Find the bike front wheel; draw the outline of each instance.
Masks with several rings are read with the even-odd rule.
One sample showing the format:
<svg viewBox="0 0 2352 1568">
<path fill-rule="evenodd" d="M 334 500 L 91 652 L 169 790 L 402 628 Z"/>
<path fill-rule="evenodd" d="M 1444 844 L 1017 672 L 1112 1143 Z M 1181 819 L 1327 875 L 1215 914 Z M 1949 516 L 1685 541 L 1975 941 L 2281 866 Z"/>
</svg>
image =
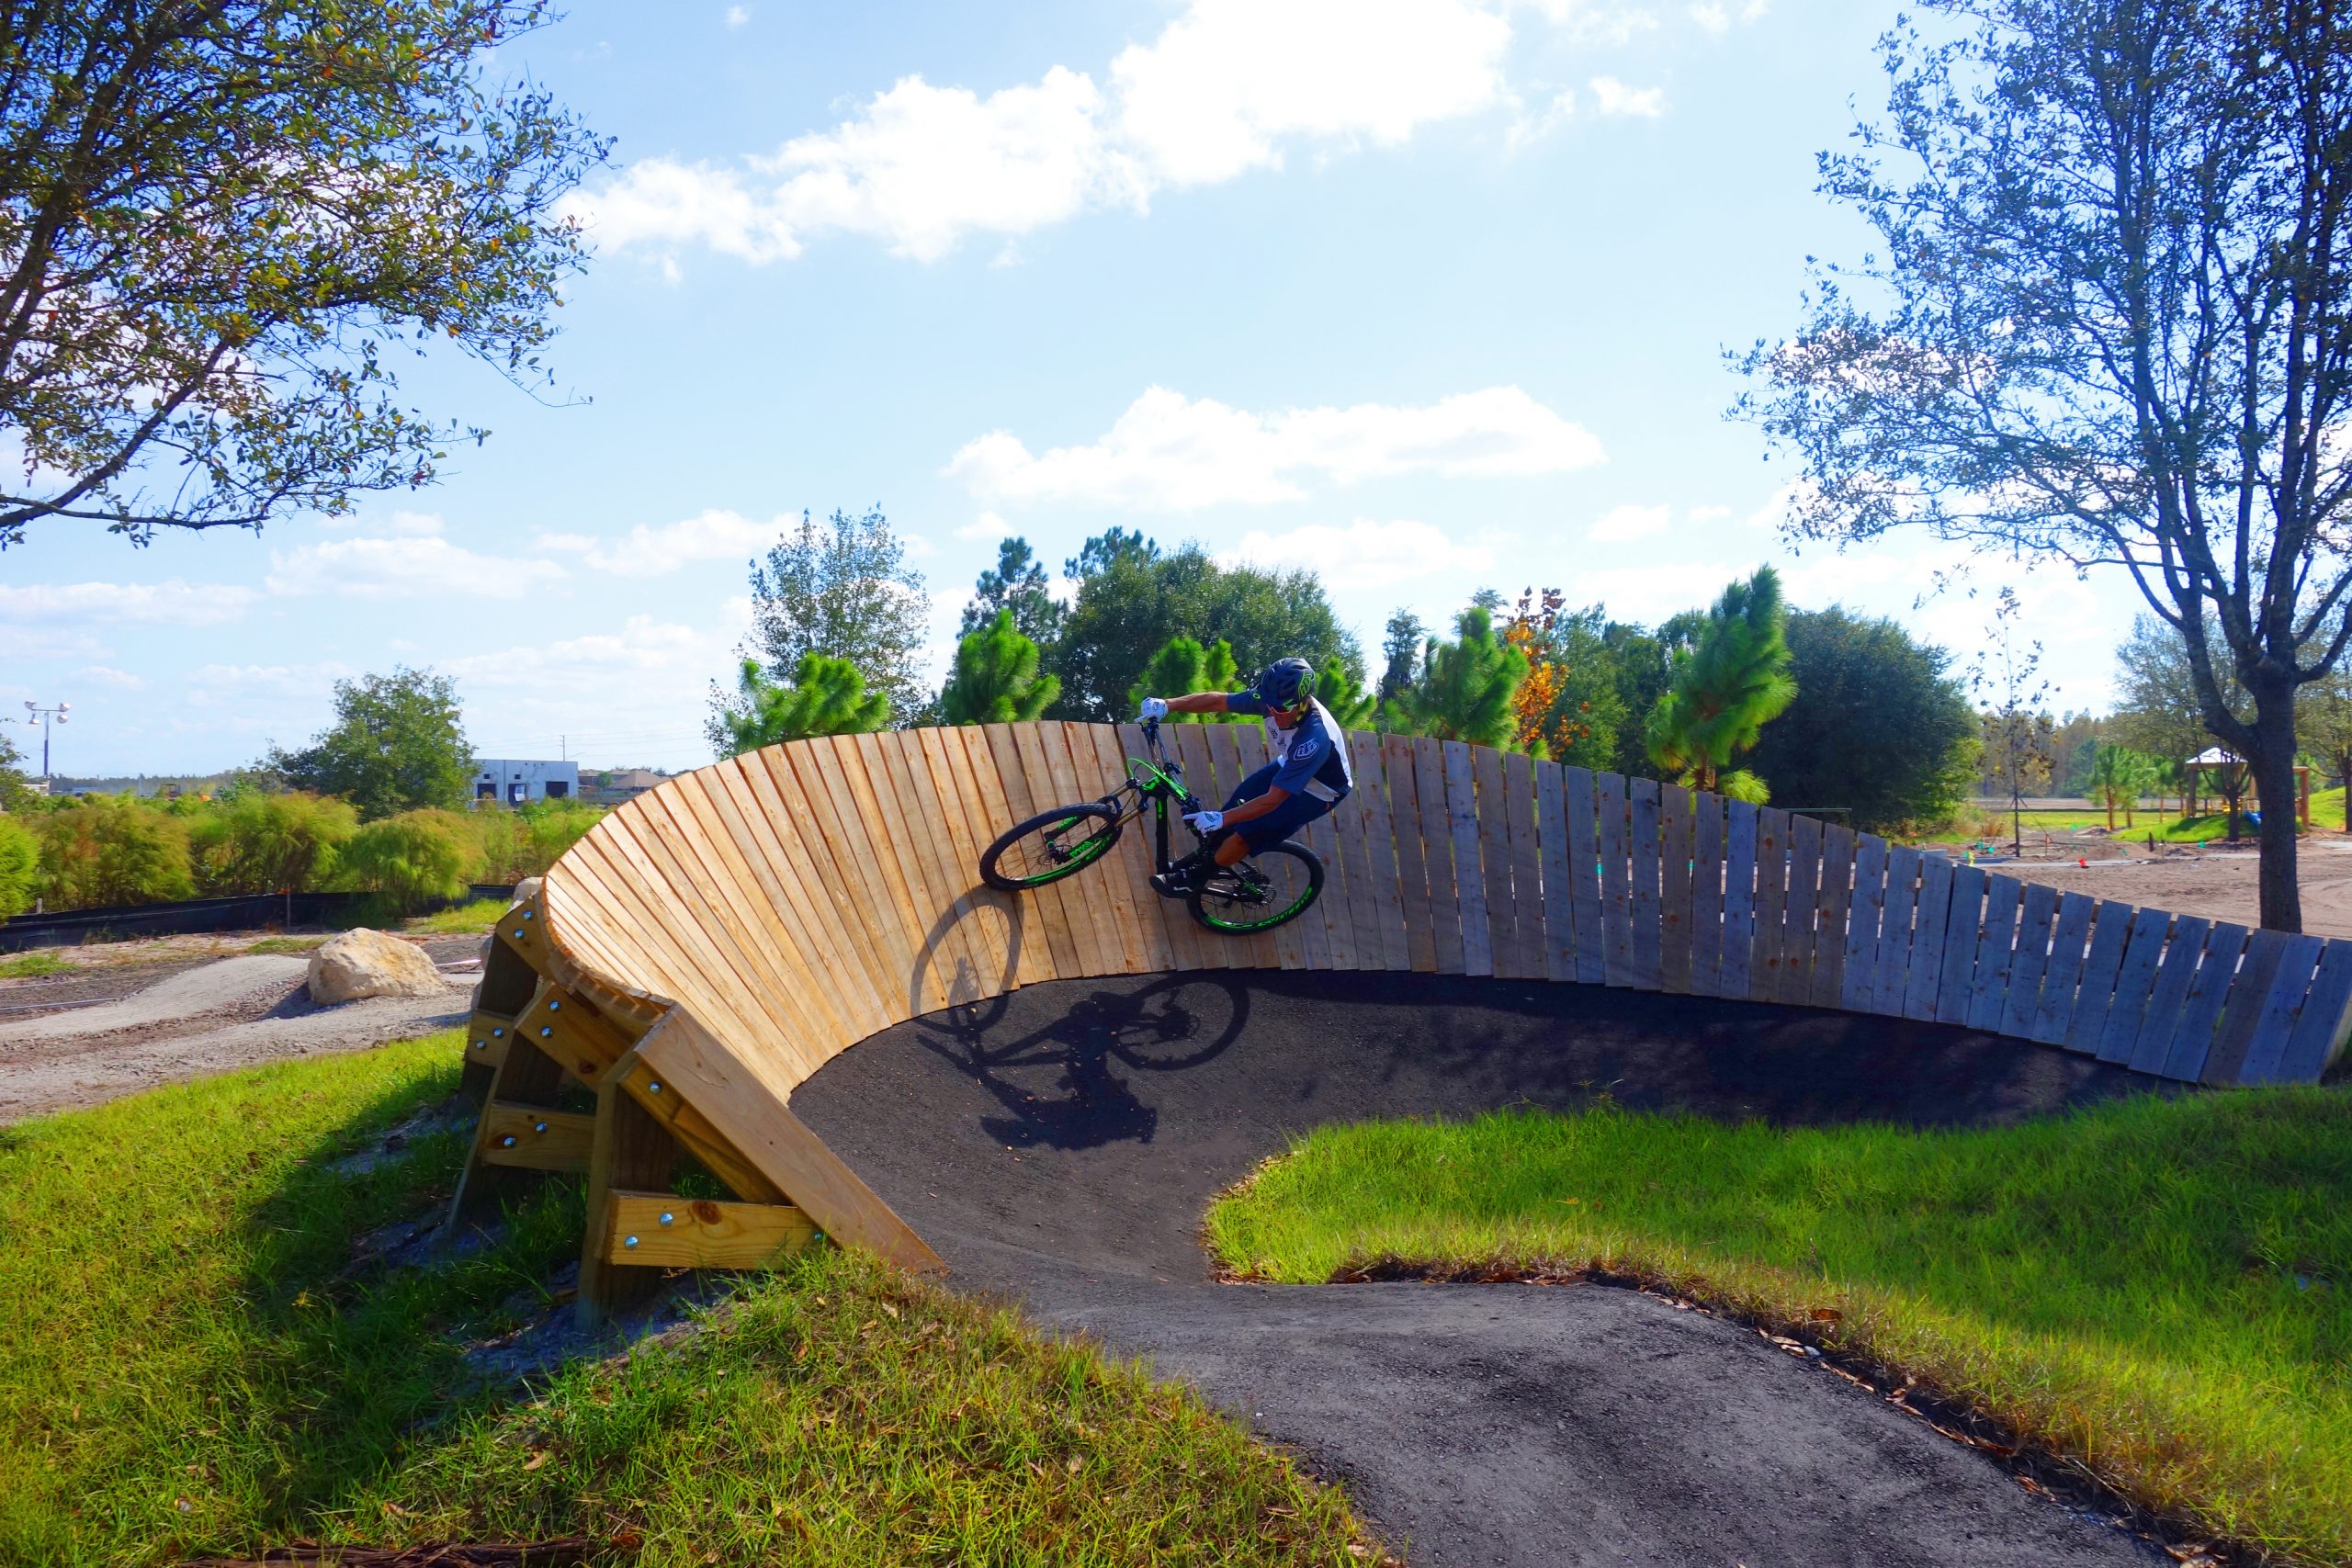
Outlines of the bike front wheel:
<svg viewBox="0 0 2352 1568">
<path fill-rule="evenodd" d="M 1010 892 L 1037 887 L 1071 875 L 1100 860 L 1119 839 L 1125 823 L 1119 812 L 1111 806 L 1096 802 L 1054 808 L 1025 820 L 1004 832 L 983 852 L 979 866 L 981 877 L 990 886 Z"/>
<path fill-rule="evenodd" d="M 1313 904 L 1325 883 L 1325 868 L 1318 857 L 1304 846 L 1285 841 L 1269 847 L 1228 868 L 1213 868 L 1187 895 L 1187 908 L 1197 923 L 1216 931 L 1242 934 L 1271 930 L 1296 918 Z"/>
</svg>

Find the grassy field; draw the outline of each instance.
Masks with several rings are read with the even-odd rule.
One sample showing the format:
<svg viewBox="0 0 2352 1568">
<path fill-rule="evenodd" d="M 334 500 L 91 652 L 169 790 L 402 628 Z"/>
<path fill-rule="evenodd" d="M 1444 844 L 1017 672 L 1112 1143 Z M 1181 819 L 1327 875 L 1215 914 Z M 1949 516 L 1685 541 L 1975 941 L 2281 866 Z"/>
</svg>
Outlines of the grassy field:
<svg viewBox="0 0 2352 1568">
<path fill-rule="evenodd" d="M 2142 808 L 2127 829 L 2123 811 L 2116 812 L 2115 836 L 2133 843 L 2143 843 L 2151 834 L 2159 844 L 2217 843 L 2227 840 L 2227 814 L 2204 815 L 2184 819 L 2173 809 Z M 2068 832 L 2089 828 L 2106 828 L 2107 817 L 2103 808 L 2028 810 L 2021 814 L 2021 828 L 2029 837 L 2044 832 Z M 1971 814 L 1960 827 L 1932 838 L 1935 842 L 1969 841 L 1980 837 L 1998 847 L 2009 841 L 2012 828 L 2009 815 Z M 2254 832 L 2253 825 L 2241 823 L 2244 835 L 2250 842 Z"/>
<path fill-rule="evenodd" d="M 1386 1122 L 1319 1130 L 1212 1210 L 1207 1233 L 1227 1267 L 1264 1280 L 1310 1283 L 1384 1261 L 1419 1269 L 1603 1269 L 1644 1278 L 1872 1357 L 1987 1413 L 2149 1506 L 2301 1563 L 2352 1562 L 2352 1092 L 2301 1089 L 2116 1101 L 2068 1118 L 1991 1130 L 1919 1132 L 1886 1126 L 1786 1130 L 1597 1111 L 1574 1117 L 1504 1112 L 1466 1123 Z"/>
<path fill-rule="evenodd" d="M 418 1135 L 403 1156 L 361 1171 L 338 1163 L 456 1087 L 455 1034 L 348 1056 L 289 1063 L 181 1086 L 0 1132 L 0 1562 L 138 1564 L 299 1539 L 385 1545 L 585 1535 L 607 1543 L 598 1561 L 664 1568 L 713 1563 L 962 1562 L 1358 1563 L 1382 1555 L 1343 1502 L 1196 1400 L 1082 1348 L 1046 1342 L 1012 1316 L 827 1247 L 746 1283 L 695 1333 L 610 1361 L 577 1361 L 523 1393 L 475 1381 L 460 1350 L 545 1308 L 541 1280 L 575 1251 L 582 1203 L 576 1185 L 549 1182 L 518 1210 L 499 1246 L 427 1270 L 364 1262 L 354 1238 L 445 1201 L 462 1153 L 456 1131 Z"/>
<path fill-rule="evenodd" d="M 73 966 L 49 953 L 34 952 L 0 958 L 0 978 L 30 978 L 65 972 Z"/>
<path fill-rule="evenodd" d="M 410 934 L 435 934 L 457 935 L 486 932 L 492 928 L 509 905 L 507 900 L 493 897 L 477 899 L 457 907 L 407 920 L 401 928 Z"/>
</svg>

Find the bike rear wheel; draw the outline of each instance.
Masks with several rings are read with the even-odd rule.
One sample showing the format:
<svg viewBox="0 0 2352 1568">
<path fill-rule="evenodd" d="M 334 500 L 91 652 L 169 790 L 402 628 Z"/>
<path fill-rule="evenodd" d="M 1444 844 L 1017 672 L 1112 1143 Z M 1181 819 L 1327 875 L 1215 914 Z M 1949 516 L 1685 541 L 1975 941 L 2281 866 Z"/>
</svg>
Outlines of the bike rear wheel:
<svg viewBox="0 0 2352 1568">
<path fill-rule="evenodd" d="M 1017 891 L 1040 886 L 1071 875 L 1100 860 L 1119 839 L 1125 823 L 1115 807 L 1098 802 L 1057 807 L 1027 819 L 1001 834 L 981 856 L 979 870 L 984 882 L 996 889 Z"/>
<path fill-rule="evenodd" d="M 1247 933 L 1270 930 L 1296 918 L 1313 904 L 1325 883 L 1325 868 L 1318 857 L 1304 846 L 1287 840 L 1261 851 L 1228 868 L 1214 868 L 1198 880 L 1186 897 L 1188 910 L 1200 925 L 1225 933 Z"/>
</svg>

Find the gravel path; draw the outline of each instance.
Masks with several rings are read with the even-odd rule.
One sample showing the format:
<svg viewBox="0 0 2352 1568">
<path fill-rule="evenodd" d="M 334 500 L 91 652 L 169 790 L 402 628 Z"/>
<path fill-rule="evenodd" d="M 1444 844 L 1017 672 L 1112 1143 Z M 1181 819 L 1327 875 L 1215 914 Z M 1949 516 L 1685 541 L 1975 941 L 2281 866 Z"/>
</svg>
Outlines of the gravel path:
<svg viewBox="0 0 2352 1568">
<path fill-rule="evenodd" d="M 1936 1026 L 1587 987 L 1385 975 L 1235 976 L 1061 982 L 894 1028 L 836 1058 L 795 1094 L 793 1107 L 941 1252 L 959 1286 L 1007 1293 L 1048 1325 L 1094 1334 L 1114 1353 L 1147 1357 L 1334 1476 L 1419 1564 L 2154 1564 L 2173 1561 L 2144 1541 L 2026 1494 L 2005 1470 L 1837 1376 L 1772 1348 L 1750 1330 L 1630 1291 L 1587 1285 L 1235 1287 L 1213 1284 L 1196 1232 L 1210 1198 L 1309 1125 L 1382 1114 L 1459 1115 L 1517 1102 L 1574 1109 L 1603 1091 L 1626 1106 L 1798 1123 L 1890 1118 L 1921 1124 L 2007 1122 L 2150 1086 L 2083 1059 Z"/>
</svg>

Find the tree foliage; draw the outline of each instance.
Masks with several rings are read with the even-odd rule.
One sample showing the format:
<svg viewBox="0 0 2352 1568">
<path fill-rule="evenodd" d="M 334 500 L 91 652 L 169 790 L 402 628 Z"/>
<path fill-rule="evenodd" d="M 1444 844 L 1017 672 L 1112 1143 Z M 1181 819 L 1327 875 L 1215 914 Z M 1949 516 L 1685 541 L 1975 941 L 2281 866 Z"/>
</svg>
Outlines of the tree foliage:
<svg viewBox="0 0 2352 1568">
<path fill-rule="evenodd" d="M 1374 694 L 1379 703 L 1387 703 L 1417 680 L 1422 649 L 1429 631 L 1416 614 L 1404 607 L 1392 612 L 1385 626 L 1382 648 L 1384 668 Z"/>
<path fill-rule="evenodd" d="M 954 669 L 940 695 L 939 707 L 943 722 L 953 725 L 1035 720 L 1059 694 L 1059 682 L 1053 675 L 1041 673 L 1041 653 L 1036 642 L 1018 628 L 1016 609 L 1008 606 L 998 609 L 990 622 L 967 631 L 958 643 Z"/>
<path fill-rule="evenodd" d="M 2109 831 L 2116 829 L 2115 814 L 2120 807 L 2125 814 L 2124 827 L 2131 827 L 2133 813 L 2142 797 L 2156 786 L 2158 774 L 2154 758 L 2111 742 L 2100 745 L 2094 755 L 2086 782 L 2086 797 L 2105 808 Z"/>
<path fill-rule="evenodd" d="M 768 681 L 756 660 L 744 660 L 740 669 L 737 701 L 721 710 L 723 729 L 718 742 L 720 756 L 733 756 L 765 746 L 814 736 L 878 730 L 888 724 L 891 709 L 887 694 L 867 690 L 863 673 L 854 662 L 812 651 L 803 654 L 789 683 Z"/>
<path fill-rule="evenodd" d="M 1432 639 L 1424 647 L 1421 680 L 1407 689 L 1384 710 L 1384 722 L 1393 730 L 1506 749 L 1513 747 L 1519 720 L 1512 698 L 1528 671 L 1528 657 L 1497 634 L 1489 609 L 1475 604 L 1455 617 L 1456 640 L 1450 644 Z"/>
<path fill-rule="evenodd" d="M 1729 769 L 1733 758 L 1756 745 L 1764 726 L 1785 711 L 1797 694 L 1785 633 L 1786 617 L 1777 571 L 1765 566 L 1747 580 L 1729 584 L 1710 612 L 1693 647 L 1675 653 L 1668 687 L 1648 716 L 1644 734 L 1649 757 L 1684 784 L 1759 803 L 1769 796 L 1764 781 L 1753 773 Z"/>
<path fill-rule="evenodd" d="M 391 674 L 337 681 L 334 689 L 334 724 L 298 752 L 274 749 L 263 766 L 293 790 L 345 796 L 366 822 L 411 809 L 461 807 L 468 800 L 473 771 L 473 750 L 464 732 L 461 707 L 454 680 L 430 671 L 397 667 Z"/>
<path fill-rule="evenodd" d="M 21 768 L 22 755 L 11 738 L 0 733 L 0 811 L 21 811 L 38 798 Z"/>
<path fill-rule="evenodd" d="M 930 698 L 919 671 L 930 617 L 924 579 L 905 565 L 905 547 L 877 506 L 854 518 L 838 510 L 821 525 L 805 512 L 798 525 L 750 568 L 754 628 L 741 652 L 763 665 L 763 682 L 791 682 L 797 686 L 804 659 L 811 653 L 854 666 L 865 687 L 887 700 L 888 712 L 910 718 L 923 712 Z M 756 719 L 744 705 L 750 689 L 740 684 L 735 694 L 714 690 L 706 731 L 715 750 L 725 755 L 741 726 Z"/>
<path fill-rule="evenodd" d="M 28 822 L 40 840 L 40 895 L 51 908 L 102 908 L 187 898 L 194 893 L 187 830 L 181 819 L 146 807 L 129 796 L 92 796 L 44 812 Z"/>
<path fill-rule="evenodd" d="M 304 793 L 268 794 L 254 789 L 239 789 L 210 804 L 210 808 L 187 818 L 189 844 L 196 886 L 207 896 L 312 890 L 326 886 L 336 873 L 338 853 L 358 828 L 357 816 L 352 806 L 343 800 Z"/>
<path fill-rule="evenodd" d="M 413 912 L 429 904 L 465 897 L 481 851 L 466 816 L 447 809 L 426 808 L 384 818 L 362 826 L 343 847 L 341 880 L 347 888 L 381 894 L 402 913 Z"/>
<path fill-rule="evenodd" d="M 1053 597 L 1046 570 L 1023 537 L 1001 539 L 997 565 L 982 571 L 976 582 L 974 594 L 963 611 L 959 635 L 967 636 L 990 625 L 1001 611 L 1010 611 L 1018 633 L 1038 647 L 1049 645 L 1058 638 L 1065 612 Z"/>
<path fill-rule="evenodd" d="M 40 844 L 34 832 L 13 816 L 0 814 L 0 919 L 31 909 L 40 891 Z"/>
<path fill-rule="evenodd" d="M 9 5 L 0 33 L 0 429 L 21 445 L 20 472 L 0 484 L 0 548 L 23 540 L 28 524 L 53 517 L 94 521 L 142 544 L 160 527 L 254 526 L 288 510 L 347 511 L 356 493 L 428 483 L 452 435 L 484 436 L 401 407 L 387 354 L 409 342 L 451 344 L 518 383 L 539 384 L 560 282 L 581 266 L 584 249 L 559 201 L 605 148 L 537 85 L 485 80 L 491 52 L 546 21 L 541 0 L 390 0 L 328 7 L 286 0 L 126 0 L 119 5 Z"/>
<path fill-rule="evenodd" d="M 1337 654 L 1327 656 L 1317 670 L 1316 695 L 1343 730 L 1371 728 L 1379 704 L 1377 694 L 1364 689 L 1360 679 Z"/>
</svg>

